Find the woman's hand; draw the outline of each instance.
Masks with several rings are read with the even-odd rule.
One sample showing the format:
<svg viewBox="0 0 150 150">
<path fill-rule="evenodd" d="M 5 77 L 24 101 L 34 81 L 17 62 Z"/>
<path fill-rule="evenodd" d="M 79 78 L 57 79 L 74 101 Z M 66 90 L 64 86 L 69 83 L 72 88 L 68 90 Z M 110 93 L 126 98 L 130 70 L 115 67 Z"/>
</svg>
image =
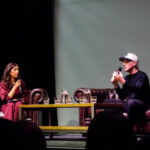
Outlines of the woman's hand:
<svg viewBox="0 0 150 150">
<path fill-rule="evenodd" d="M 12 98 L 16 90 L 21 84 L 21 80 L 17 80 L 10 92 L 8 94 L 9 98 Z"/>
<path fill-rule="evenodd" d="M 14 85 L 15 89 L 17 89 L 21 84 L 21 80 L 17 80 L 15 84 Z"/>
</svg>

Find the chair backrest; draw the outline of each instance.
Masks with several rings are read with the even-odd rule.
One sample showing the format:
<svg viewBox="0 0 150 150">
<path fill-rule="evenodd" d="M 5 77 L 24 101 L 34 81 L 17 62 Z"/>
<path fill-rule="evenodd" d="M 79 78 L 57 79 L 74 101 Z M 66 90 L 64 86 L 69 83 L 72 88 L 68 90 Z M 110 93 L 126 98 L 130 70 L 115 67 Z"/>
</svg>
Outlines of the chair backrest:
<svg viewBox="0 0 150 150">
<path fill-rule="evenodd" d="M 80 96 L 85 96 L 88 103 L 89 101 L 90 103 L 90 96 L 97 96 L 97 103 L 101 103 L 102 102 L 106 99 L 118 99 L 118 96 L 115 89 L 111 88 L 99 89 L 101 88 L 79 88 L 75 90 L 74 94 L 74 98 L 76 102 L 80 102 L 79 101 Z"/>
</svg>

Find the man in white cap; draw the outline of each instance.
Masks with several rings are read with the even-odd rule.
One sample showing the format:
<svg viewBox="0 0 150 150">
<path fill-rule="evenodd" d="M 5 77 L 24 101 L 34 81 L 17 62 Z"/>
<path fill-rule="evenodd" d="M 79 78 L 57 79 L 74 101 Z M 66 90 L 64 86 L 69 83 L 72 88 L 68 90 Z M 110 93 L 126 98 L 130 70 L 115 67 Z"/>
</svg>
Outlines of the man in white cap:
<svg viewBox="0 0 150 150">
<path fill-rule="evenodd" d="M 130 74 L 124 77 L 120 71 L 115 71 L 113 74 L 111 81 L 112 82 L 121 101 L 117 101 L 124 104 L 125 112 L 127 112 L 127 113 L 129 120 L 133 126 L 136 123 L 142 122 L 145 120 L 144 119 L 146 108 L 147 110 L 150 105 L 150 88 L 149 81 L 148 77 L 146 73 L 139 70 L 139 62 L 138 58 L 135 54 L 131 53 L 126 53 L 128 54 L 123 57 L 120 57 L 119 60 L 123 62 L 124 71 L 129 73 Z M 119 86 L 119 82 L 122 86 L 122 87 Z M 105 103 L 107 101 L 106 99 Z"/>
</svg>

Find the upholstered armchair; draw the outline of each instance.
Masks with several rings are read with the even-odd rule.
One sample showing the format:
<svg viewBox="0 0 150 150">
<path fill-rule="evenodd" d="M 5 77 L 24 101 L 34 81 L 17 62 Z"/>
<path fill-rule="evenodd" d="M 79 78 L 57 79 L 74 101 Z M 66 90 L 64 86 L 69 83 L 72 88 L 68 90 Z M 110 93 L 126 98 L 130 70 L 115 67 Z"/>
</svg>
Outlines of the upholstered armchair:
<svg viewBox="0 0 150 150">
<path fill-rule="evenodd" d="M 32 90 L 31 90 L 29 95 L 27 99 L 28 99 L 26 103 L 29 104 L 43 104 L 43 98 L 48 97 L 49 97 L 47 91 L 45 89 L 41 88 L 36 88 Z M 38 124 L 38 122 L 39 116 L 38 118 L 39 114 L 38 116 L 38 111 L 33 111 L 35 112 L 29 111 L 28 110 L 26 118 L 27 117 L 28 117 L 32 119 L 34 123 Z"/>
<path fill-rule="evenodd" d="M 41 88 L 36 88 L 34 89 L 29 91 L 29 93 L 27 97 L 25 97 L 24 102 L 26 104 L 42 104 L 43 102 L 43 98 L 48 97 L 49 97 L 47 91 L 45 89 Z M 26 111 L 23 115 L 24 119 L 28 119 L 26 120 L 30 119 L 37 124 L 38 122 L 38 111 L 33 111 L 35 112 L 30 111 Z M 4 116 L 3 112 L 0 110 L 0 118 L 3 118 Z M 1 104 L 0 102 L 0 106 L 1 108 Z"/>
<path fill-rule="evenodd" d="M 103 89 L 99 88 L 95 89 L 97 88 L 79 88 L 74 91 L 74 98 L 76 102 L 79 102 L 80 97 L 84 96 L 85 98 L 86 96 L 86 101 L 87 103 L 90 102 L 90 98 L 89 95 L 92 96 L 97 96 L 97 103 L 101 103 L 106 99 L 112 99 L 112 98 L 117 100 L 119 99 L 117 94 L 115 90 L 116 89 L 111 88 L 107 88 Z M 80 108 L 79 111 L 79 125 L 82 126 L 88 126 L 90 124 L 91 120 L 91 112 L 90 108 L 86 107 L 88 108 Z M 146 118 L 146 122 L 141 126 L 135 125 L 134 127 L 134 131 L 137 133 L 150 133 L 150 109 L 148 110 L 147 110 L 145 114 Z M 97 110 L 96 113 L 100 112 L 100 110 Z"/>
<path fill-rule="evenodd" d="M 118 96 L 115 90 L 116 89 L 108 88 L 104 89 L 88 88 L 79 88 L 75 90 L 74 94 L 74 98 L 76 102 L 79 102 L 80 97 L 82 97 L 82 96 L 86 97 L 86 101 L 87 103 L 90 102 L 90 96 L 97 96 L 97 103 L 101 103 L 106 99 L 110 99 L 112 98 L 117 100 L 118 98 Z M 80 108 L 79 111 L 79 125 L 82 126 L 88 126 L 90 124 L 91 120 L 91 109 L 87 107 L 83 108 Z M 98 113 L 101 110 L 97 110 Z"/>
</svg>

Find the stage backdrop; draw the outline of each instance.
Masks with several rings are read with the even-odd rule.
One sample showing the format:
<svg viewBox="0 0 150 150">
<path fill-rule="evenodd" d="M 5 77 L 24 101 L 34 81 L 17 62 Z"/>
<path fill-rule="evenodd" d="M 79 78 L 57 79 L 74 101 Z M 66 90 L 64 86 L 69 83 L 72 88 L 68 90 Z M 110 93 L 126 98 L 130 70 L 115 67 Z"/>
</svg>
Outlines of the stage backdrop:
<svg viewBox="0 0 150 150">
<path fill-rule="evenodd" d="M 61 89 L 67 89 L 71 97 L 73 97 L 74 90 L 81 87 L 94 88 L 111 88 L 112 86 L 110 80 L 112 72 L 120 66 L 122 66 L 122 63 L 118 61 L 119 57 L 124 55 L 128 52 L 136 53 L 139 57 L 140 61 L 140 69 L 146 71 L 150 78 L 150 60 L 149 62 L 150 54 L 150 10 L 149 8 L 150 4 L 149 0 L 88 0 L 57 0 L 55 6 L 55 54 L 56 88 L 56 93 L 59 98 Z M 78 125 L 78 109 L 62 109 L 58 111 L 58 117 L 59 123 L 64 125 L 69 124 Z"/>
<path fill-rule="evenodd" d="M 51 99 L 51 103 L 53 103 L 53 98 L 55 95 L 55 83 L 54 60 L 54 39 L 53 35 L 54 29 L 53 25 L 54 15 L 54 11 L 53 13 L 54 8 L 53 4 L 54 0 L 9 0 L 5 1 L 0 1 L 0 21 L 1 19 L 0 38 L 1 39 L 0 44 L 1 55 L 0 62 L 0 79 L 1 79 L 5 67 L 9 62 L 13 61 L 18 63 L 20 67 L 20 72 L 23 80 L 26 82 L 27 88 L 31 90 L 35 88 L 44 88 L 48 92 Z M 48 124 L 47 116 L 43 114 L 42 120 L 43 118 L 43 124 Z M 52 117 L 55 121 L 58 118 Z M 55 110 L 54 115 L 55 117 Z"/>
</svg>

